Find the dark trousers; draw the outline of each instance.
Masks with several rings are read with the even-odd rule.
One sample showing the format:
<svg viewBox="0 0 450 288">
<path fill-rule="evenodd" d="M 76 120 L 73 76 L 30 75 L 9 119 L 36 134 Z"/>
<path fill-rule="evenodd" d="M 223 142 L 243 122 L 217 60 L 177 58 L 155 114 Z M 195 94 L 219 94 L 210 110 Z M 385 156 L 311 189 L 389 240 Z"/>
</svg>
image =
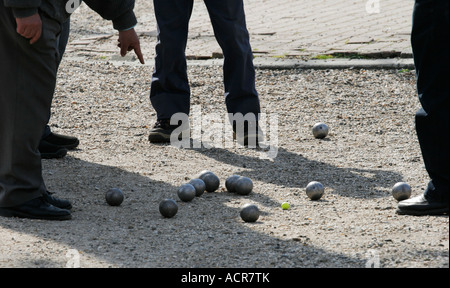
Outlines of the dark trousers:
<svg viewBox="0 0 450 288">
<path fill-rule="evenodd" d="M 190 89 L 188 81 L 185 51 L 187 43 L 189 22 L 194 4 L 194 0 L 154 0 L 154 6 L 158 29 L 158 41 L 156 48 L 155 68 L 152 80 L 150 99 L 159 119 L 169 119 L 176 113 L 180 112 L 189 115 L 190 107 Z M 224 71 L 225 101 L 229 113 L 253 113 L 257 115 L 260 111 L 259 97 L 255 88 L 255 72 L 253 64 L 253 57 L 246 25 L 243 0 L 204 0 L 210 16 L 216 38 L 224 53 Z"/>
<path fill-rule="evenodd" d="M 62 26 L 62 30 L 59 37 L 58 42 L 58 49 L 60 57 L 59 61 L 58 66 L 61 61 L 66 49 L 68 42 L 70 34 L 70 19 L 63 23 Z M 45 125 L 45 126 L 42 138 L 44 138 L 48 137 L 51 133 L 51 129 L 49 125 Z"/>
<path fill-rule="evenodd" d="M 43 34 L 36 44 L 30 45 L 28 40 L 16 33 L 16 22 L 11 11 L 0 2 L 0 141 L 0 207 L 9 207 L 19 205 L 27 201 L 41 196 L 46 190 L 42 174 L 41 159 L 38 147 L 42 134 L 43 128 L 49 119 L 51 103 L 55 87 L 57 66 L 60 58 L 57 45 L 62 25 L 51 19 L 42 16 L 43 26 Z"/>
<path fill-rule="evenodd" d="M 422 108 L 416 113 L 416 129 L 426 169 L 431 179 L 425 194 L 427 198 L 445 202 L 449 200 L 449 0 L 416 0 L 413 17 L 412 46 L 417 75 L 417 90 Z"/>
</svg>

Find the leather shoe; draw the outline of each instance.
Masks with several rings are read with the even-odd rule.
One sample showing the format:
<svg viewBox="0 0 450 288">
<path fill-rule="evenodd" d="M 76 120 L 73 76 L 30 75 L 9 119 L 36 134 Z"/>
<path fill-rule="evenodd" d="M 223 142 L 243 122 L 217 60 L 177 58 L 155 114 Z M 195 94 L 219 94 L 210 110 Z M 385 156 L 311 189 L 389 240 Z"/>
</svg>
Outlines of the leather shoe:
<svg viewBox="0 0 450 288">
<path fill-rule="evenodd" d="M 48 142 L 44 140 L 41 140 L 39 144 L 39 149 L 38 147 L 42 159 L 58 159 L 62 158 L 66 156 L 68 151 L 66 148 L 55 145 Z"/>
<path fill-rule="evenodd" d="M 449 210 L 449 204 L 447 203 L 427 200 L 424 194 L 410 199 L 398 202 L 398 207 L 397 214 L 402 215 L 412 215 L 416 216 L 433 215 L 441 215 L 448 214 Z"/>
<path fill-rule="evenodd" d="M 62 148 L 65 148 L 69 150 L 75 149 L 79 144 L 79 140 L 75 137 L 62 135 L 51 132 L 48 136 L 41 140 L 53 145 L 58 146 Z"/>
<path fill-rule="evenodd" d="M 250 122 L 238 123 L 233 123 L 233 140 L 236 140 L 238 144 L 248 148 L 264 148 L 261 145 L 264 139 L 264 134 L 261 129 L 257 121 L 248 121 Z M 239 130 L 238 126 L 243 126 Z"/>
<path fill-rule="evenodd" d="M 54 206 L 61 209 L 65 209 L 68 210 L 72 209 L 72 205 L 70 201 L 62 199 L 57 198 L 52 195 L 55 194 L 48 191 L 46 191 L 43 195 L 45 201 Z"/>
<path fill-rule="evenodd" d="M 58 208 L 52 205 L 45 201 L 44 197 L 39 197 L 28 201 L 23 204 L 17 206 L 11 207 L 0 207 L 0 216 L 9 217 L 14 217 L 34 219 L 55 220 L 68 220 L 72 218 L 70 211 L 63 209 Z"/>
</svg>

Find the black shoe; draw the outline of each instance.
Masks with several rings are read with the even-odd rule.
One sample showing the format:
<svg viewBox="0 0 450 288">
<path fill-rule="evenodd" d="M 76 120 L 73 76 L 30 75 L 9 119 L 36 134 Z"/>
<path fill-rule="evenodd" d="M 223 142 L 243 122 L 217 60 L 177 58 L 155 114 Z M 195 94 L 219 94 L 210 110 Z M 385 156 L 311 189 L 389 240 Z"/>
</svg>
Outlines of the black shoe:
<svg viewBox="0 0 450 288">
<path fill-rule="evenodd" d="M 447 214 L 448 216 L 449 210 L 449 203 L 447 203 L 432 201 L 427 200 L 423 194 L 421 195 L 410 199 L 404 200 L 399 202 L 398 207 L 397 214 L 402 215 L 424 216 L 425 215 L 442 215 Z"/>
<path fill-rule="evenodd" d="M 14 217 L 34 219 L 53 220 L 68 220 L 72 218 L 70 211 L 63 209 L 58 208 L 52 205 L 45 201 L 44 197 L 39 197 L 26 202 L 26 203 L 13 207 L 0 207 L 0 216 L 9 217 Z"/>
<path fill-rule="evenodd" d="M 50 204 L 58 208 L 63 209 L 69 210 L 72 209 L 72 205 L 70 201 L 57 198 L 51 195 L 54 193 L 52 193 L 47 191 L 44 195 L 43 193 L 44 200 Z"/>
<path fill-rule="evenodd" d="M 50 133 L 48 136 L 41 140 L 50 144 L 64 148 L 70 150 L 74 149 L 79 145 L 79 141 L 76 137 L 61 135 L 54 133 Z"/>
<path fill-rule="evenodd" d="M 180 125 L 170 125 L 170 120 L 157 120 L 156 124 L 154 126 L 150 131 L 149 137 L 149 141 L 152 143 L 170 143 L 172 132 L 173 134 L 174 130 L 180 127 Z M 178 139 L 181 140 L 182 132 L 184 131 L 180 131 L 180 134 L 178 135 Z"/>
<path fill-rule="evenodd" d="M 261 146 L 261 144 L 264 140 L 264 135 L 262 131 L 257 122 L 246 122 L 243 124 L 244 128 L 239 131 L 235 122 L 233 125 L 233 139 L 237 141 L 237 143 L 243 146 L 250 148 L 256 148 Z"/>
<path fill-rule="evenodd" d="M 41 140 L 38 148 L 42 159 L 57 159 L 65 157 L 67 155 L 68 149 L 55 145 L 52 144 L 44 140 Z"/>
</svg>

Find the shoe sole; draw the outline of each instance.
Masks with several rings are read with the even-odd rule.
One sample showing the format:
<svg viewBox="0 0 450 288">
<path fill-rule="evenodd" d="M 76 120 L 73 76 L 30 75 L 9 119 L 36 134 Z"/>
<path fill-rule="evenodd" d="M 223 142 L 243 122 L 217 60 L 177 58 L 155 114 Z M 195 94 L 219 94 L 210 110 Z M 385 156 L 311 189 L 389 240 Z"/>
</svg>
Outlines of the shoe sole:
<svg viewBox="0 0 450 288">
<path fill-rule="evenodd" d="M 171 136 L 170 134 L 168 135 L 164 133 L 156 132 L 152 132 L 151 134 L 150 132 L 149 138 L 148 138 L 151 143 L 170 143 L 171 141 Z M 178 138 L 181 142 L 182 138 L 182 135 L 181 132 Z"/>
<path fill-rule="evenodd" d="M 12 217 L 21 218 L 35 219 L 44 220 L 49 220 L 60 221 L 73 219 L 71 214 L 66 215 L 54 216 L 46 216 L 44 215 L 38 216 L 25 213 L 11 210 L 7 208 L 0 208 L 0 216 L 12 218 Z"/>
<path fill-rule="evenodd" d="M 55 207 L 66 210 L 70 210 L 74 207 L 71 205 L 69 205 L 65 207 L 61 207 L 55 206 Z"/>
<path fill-rule="evenodd" d="M 55 141 L 48 140 L 48 138 L 47 138 L 42 141 L 44 141 L 50 145 L 56 146 L 60 148 L 64 148 L 70 150 L 72 150 L 79 146 L 80 142 L 78 139 L 73 139 L 73 141 L 61 139 L 60 140 L 56 139 L 53 140 Z M 58 143 L 61 142 L 65 142 L 65 144 L 63 143 Z M 57 136 L 56 138 L 58 138 Z"/>
<path fill-rule="evenodd" d="M 60 145 L 60 147 L 62 147 L 68 150 L 72 150 L 78 147 L 79 145 L 79 141 L 75 142 L 74 144 L 66 145 Z"/>
<path fill-rule="evenodd" d="M 60 209 L 67 210 L 72 210 L 73 206 L 74 205 L 69 204 L 71 205 L 66 206 L 62 207 L 64 206 L 58 206 L 53 204 L 48 201 L 46 202 L 48 202 L 54 206 Z"/>
<path fill-rule="evenodd" d="M 66 150 L 68 149 L 61 149 L 56 152 L 52 153 L 41 153 L 41 158 L 44 159 L 60 159 L 66 156 L 68 151 Z"/>
<path fill-rule="evenodd" d="M 170 135 L 169 135 L 162 133 L 154 132 L 149 135 L 149 141 L 152 143 L 170 143 Z"/>
<path fill-rule="evenodd" d="M 448 215 L 449 213 L 449 208 L 439 208 L 441 209 L 426 210 L 420 211 L 422 210 L 405 210 L 397 209 L 396 213 L 399 215 L 403 215 L 420 216 L 424 216 L 431 215 L 429 216 Z"/>
</svg>

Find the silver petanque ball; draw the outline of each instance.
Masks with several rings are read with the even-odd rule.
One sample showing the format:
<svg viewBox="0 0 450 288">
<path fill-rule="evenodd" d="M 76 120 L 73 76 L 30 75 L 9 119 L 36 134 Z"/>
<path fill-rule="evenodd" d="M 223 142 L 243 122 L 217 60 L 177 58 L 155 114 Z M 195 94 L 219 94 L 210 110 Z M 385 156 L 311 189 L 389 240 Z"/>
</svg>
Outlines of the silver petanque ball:
<svg viewBox="0 0 450 288">
<path fill-rule="evenodd" d="M 195 178 L 199 179 L 203 179 L 201 178 L 207 174 L 212 173 L 213 173 L 212 171 L 208 170 L 204 170 L 200 172 Z"/>
<path fill-rule="evenodd" d="M 392 196 L 398 201 L 402 201 L 410 198 L 411 196 L 412 190 L 409 184 L 408 184 L 404 182 L 399 182 L 395 184 L 392 189 Z"/>
<path fill-rule="evenodd" d="M 329 128 L 326 124 L 322 123 L 317 123 L 313 126 L 312 131 L 312 132 L 315 138 L 320 139 L 321 139 L 325 138 L 328 134 L 329 130 Z"/>
<path fill-rule="evenodd" d="M 261 213 L 259 209 L 256 205 L 252 204 L 245 204 L 241 209 L 240 213 L 240 217 L 246 222 L 256 222 L 259 218 Z"/>
<path fill-rule="evenodd" d="M 124 199 L 124 195 L 122 191 L 118 188 L 112 188 L 106 192 L 105 197 L 106 202 L 111 206 L 120 206 Z"/>
<path fill-rule="evenodd" d="M 235 185 L 236 181 L 242 176 L 236 175 L 232 175 L 226 179 L 225 186 L 227 190 L 228 191 L 232 193 L 236 192 Z"/>
<path fill-rule="evenodd" d="M 208 172 L 200 175 L 198 178 L 204 181 L 206 186 L 206 191 L 209 192 L 213 192 L 217 190 L 219 188 L 220 184 L 220 179 L 212 172 Z"/>
<path fill-rule="evenodd" d="M 312 200 L 318 200 L 323 196 L 324 192 L 324 187 L 320 182 L 314 181 L 308 184 L 306 188 L 306 193 L 308 197 Z"/>
<path fill-rule="evenodd" d="M 253 189 L 253 183 L 251 179 L 247 177 L 245 177 L 241 176 L 243 177 L 239 177 L 234 184 L 234 188 L 236 193 L 240 195 L 247 195 L 251 193 Z"/>
<path fill-rule="evenodd" d="M 194 186 L 190 184 L 184 184 L 178 188 L 177 194 L 181 201 L 188 202 L 192 200 L 196 197 L 196 190 Z"/>
<path fill-rule="evenodd" d="M 161 201 L 159 206 L 159 210 L 162 215 L 167 218 L 171 218 L 175 216 L 177 214 L 178 210 L 178 206 L 175 200 L 170 199 L 166 199 L 162 201 Z"/>
<path fill-rule="evenodd" d="M 200 179 L 193 179 L 187 184 L 191 184 L 195 188 L 196 192 L 196 196 L 198 197 L 204 194 L 204 193 L 206 189 L 206 185 L 204 181 Z"/>
</svg>

